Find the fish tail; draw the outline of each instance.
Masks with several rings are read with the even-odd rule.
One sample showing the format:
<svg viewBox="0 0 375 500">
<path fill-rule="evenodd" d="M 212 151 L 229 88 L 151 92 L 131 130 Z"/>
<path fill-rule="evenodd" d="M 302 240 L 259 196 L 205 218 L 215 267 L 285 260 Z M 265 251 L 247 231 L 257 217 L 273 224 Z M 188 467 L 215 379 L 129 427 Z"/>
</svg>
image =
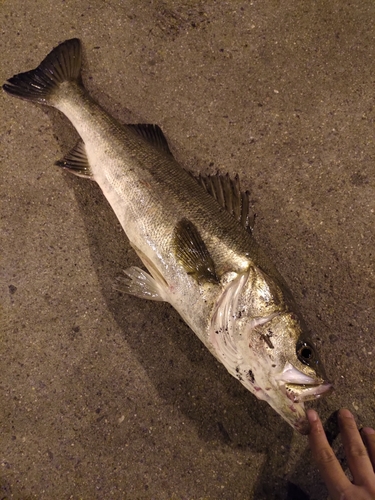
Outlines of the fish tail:
<svg viewBox="0 0 375 500">
<path fill-rule="evenodd" d="M 47 105 L 54 105 L 54 101 L 53 96 L 56 95 L 56 91 L 63 82 L 70 81 L 75 81 L 81 84 L 81 44 L 79 39 L 73 38 L 62 43 L 52 50 L 36 69 L 18 74 L 9 79 L 3 86 L 3 90 L 14 96 L 25 100 L 32 101 Z"/>
</svg>

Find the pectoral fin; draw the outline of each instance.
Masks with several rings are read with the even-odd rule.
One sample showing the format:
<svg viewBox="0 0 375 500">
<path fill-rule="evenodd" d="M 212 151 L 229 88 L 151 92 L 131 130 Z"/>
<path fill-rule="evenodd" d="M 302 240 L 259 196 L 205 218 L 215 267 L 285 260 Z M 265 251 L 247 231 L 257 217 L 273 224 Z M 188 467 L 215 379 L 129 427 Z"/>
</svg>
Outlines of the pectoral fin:
<svg viewBox="0 0 375 500">
<path fill-rule="evenodd" d="M 136 296 L 140 298 L 157 301 L 164 301 L 162 288 L 146 271 L 134 266 L 124 270 L 124 275 L 118 278 L 113 286 L 116 290 Z"/>
<path fill-rule="evenodd" d="M 218 279 L 216 275 L 214 263 L 196 227 L 188 220 L 184 218 L 175 226 L 173 237 L 174 250 L 176 257 L 188 274 L 193 276 L 199 283 L 203 282 L 218 283 Z"/>
</svg>

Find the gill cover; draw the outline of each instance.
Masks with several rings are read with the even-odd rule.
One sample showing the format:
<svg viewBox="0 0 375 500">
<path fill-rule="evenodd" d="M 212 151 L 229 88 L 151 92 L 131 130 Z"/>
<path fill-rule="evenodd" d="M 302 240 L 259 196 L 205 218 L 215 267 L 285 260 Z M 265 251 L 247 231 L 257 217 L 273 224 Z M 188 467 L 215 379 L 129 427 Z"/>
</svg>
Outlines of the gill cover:
<svg viewBox="0 0 375 500">
<path fill-rule="evenodd" d="M 307 433 L 309 429 L 303 402 L 310 399 L 316 399 L 332 387 L 325 380 L 325 375 L 313 344 L 303 332 L 301 324 L 296 314 L 289 311 L 283 299 L 282 289 L 259 269 L 252 268 L 243 274 L 228 273 L 222 277 L 223 292 L 216 304 L 212 318 L 210 330 L 210 341 L 218 358 L 233 376 L 237 378 L 244 386 L 259 398 L 267 401 L 292 427 L 302 433 Z"/>
</svg>

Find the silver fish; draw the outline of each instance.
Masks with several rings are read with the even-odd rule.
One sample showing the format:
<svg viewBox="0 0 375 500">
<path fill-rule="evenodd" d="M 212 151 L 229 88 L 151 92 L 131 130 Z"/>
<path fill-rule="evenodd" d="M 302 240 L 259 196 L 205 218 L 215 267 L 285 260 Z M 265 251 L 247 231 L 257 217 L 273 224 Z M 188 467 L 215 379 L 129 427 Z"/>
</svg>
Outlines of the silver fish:
<svg viewBox="0 0 375 500">
<path fill-rule="evenodd" d="M 56 47 L 36 69 L 13 76 L 2 88 L 11 95 L 57 108 L 72 122 L 81 138 L 71 152 L 57 164 L 70 172 L 96 181 L 114 210 L 134 249 L 149 272 L 137 267 L 128 268 L 119 286 L 125 291 L 141 298 L 170 302 L 215 357 L 251 392 L 268 403 L 294 428 L 305 435 L 309 429 L 303 402 L 319 398 L 331 389 L 318 355 L 292 297 L 282 277 L 260 248 L 251 234 L 248 193 L 241 192 L 238 179 L 217 175 L 196 179 L 176 162 L 159 127 L 152 125 L 122 125 L 106 113 L 87 93 L 81 80 L 81 45 L 79 39 L 71 39 Z"/>
</svg>

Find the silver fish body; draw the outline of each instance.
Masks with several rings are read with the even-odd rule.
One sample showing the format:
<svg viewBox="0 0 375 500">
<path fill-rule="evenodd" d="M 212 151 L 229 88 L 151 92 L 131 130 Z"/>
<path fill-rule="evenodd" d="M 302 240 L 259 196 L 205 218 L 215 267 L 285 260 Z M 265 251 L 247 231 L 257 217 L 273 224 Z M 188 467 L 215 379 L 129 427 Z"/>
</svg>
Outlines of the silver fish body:
<svg viewBox="0 0 375 500">
<path fill-rule="evenodd" d="M 201 179 L 200 183 L 175 161 L 159 128 L 145 125 L 121 125 L 104 111 L 86 92 L 80 79 L 81 51 L 79 39 L 71 39 L 56 47 L 36 69 L 13 77 L 2 88 L 14 96 L 56 107 L 72 122 L 81 138 L 76 147 L 58 164 L 76 174 L 96 180 L 114 210 L 132 245 L 150 274 L 138 267 L 128 268 L 120 285 L 124 291 L 144 298 L 167 301 L 174 307 L 215 357 L 258 398 L 266 400 L 279 414 L 301 433 L 309 432 L 303 402 L 320 396 L 330 390 L 323 368 L 284 280 L 259 247 L 248 228 L 247 198 L 239 189 L 238 182 L 219 176 Z"/>
</svg>

